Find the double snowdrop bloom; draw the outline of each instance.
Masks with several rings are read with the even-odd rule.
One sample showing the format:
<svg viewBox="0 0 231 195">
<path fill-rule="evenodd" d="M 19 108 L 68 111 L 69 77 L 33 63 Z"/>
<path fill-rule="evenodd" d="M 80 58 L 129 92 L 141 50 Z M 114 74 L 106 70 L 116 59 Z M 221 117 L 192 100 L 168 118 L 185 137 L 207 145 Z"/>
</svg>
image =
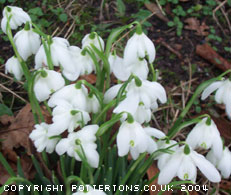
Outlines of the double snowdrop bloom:
<svg viewBox="0 0 231 195">
<path fill-rule="evenodd" d="M 124 111 L 127 112 L 131 113 L 138 121 L 149 121 L 150 117 L 150 111 L 144 110 L 147 109 L 156 109 L 157 105 L 157 98 L 161 103 L 165 103 L 167 100 L 166 93 L 163 87 L 157 82 L 151 82 L 146 80 L 140 81 L 142 82 L 138 85 L 133 79 L 128 85 L 126 89 L 126 98 L 118 104 L 118 106 L 114 109 L 113 113 L 120 113 Z M 115 98 L 119 90 L 122 85 L 120 84 L 112 87 L 106 92 L 104 98 L 104 102 L 107 103 L 111 101 L 111 100 Z M 142 113 L 145 113 L 146 118 L 137 118 L 137 117 L 142 115 Z"/>
<path fill-rule="evenodd" d="M 55 66 L 59 66 L 62 68 L 62 72 L 66 78 L 72 81 L 76 80 L 79 75 L 78 71 L 76 71 L 75 67 L 72 61 L 71 55 L 69 49 L 69 43 L 66 39 L 58 37 L 54 37 L 51 41 L 50 48 L 51 56 L 53 65 Z M 43 67 L 43 65 L 48 65 L 47 58 L 44 47 L 42 44 L 35 57 L 35 69 L 37 69 Z"/>
<path fill-rule="evenodd" d="M 30 138 L 34 143 L 35 147 L 36 147 L 38 152 L 42 152 L 45 148 L 46 150 L 46 152 L 51 153 L 54 151 L 56 145 L 59 140 L 59 138 L 55 138 L 49 139 L 48 132 L 49 125 L 45 123 L 43 123 L 35 125 L 35 129 L 33 130 L 29 136 Z"/>
<path fill-rule="evenodd" d="M 211 148 L 216 156 L 218 157 L 216 158 L 220 158 L 222 154 L 223 146 L 219 131 L 218 130 L 216 125 L 211 119 L 206 117 L 207 118 L 202 119 L 192 130 L 188 135 L 186 141 L 193 149 L 200 148 L 208 149 Z"/>
<path fill-rule="evenodd" d="M 65 86 L 65 82 L 61 74 L 61 73 L 56 72 L 56 71 L 44 69 L 42 69 L 37 71 L 39 72 L 35 78 L 34 85 L 34 89 L 35 95 L 39 102 L 44 101 L 48 99 L 51 93 L 52 93 Z"/>
<path fill-rule="evenodd" d="M 220 104 L 224 103 L 226 107 L 226 113 L 230 120 L 231 118 L 231 85 L 231 81 L 228 79 L 221 81 L 217 81 L 208 86 L 203 92 L 201 98 L 202 100 L 206 99 L 209 95 L 215 91 L 216 91 L 215 98 L 216 102 L 219 104 Z"/>
<path fill-rule="evenodd" d="M 48 135 L 51 136 L 58 135 L 68 129 L 68 132 L 73 132 L 75 128 L 80 127 L 78 126 L 83 126 L 89 122 L 90 121 L 90 117 L 88 113 L 85 111 L 72 106 L 72 105 L 65 101 L 63 101 L 59 103 L 59 105 L 54 108 L 52 114 L 53 118 L 52 119 L 53 123 L 50 125 Z"/>
<path fill-rule="evenodd" d="M 151 153 L 152 153 L 157 149 L 157 145 L 153 139 L 151 137 L 153 136 L 159 138 L 166 136 L 160 131 L 156 129 L 148 127 L 149 128 L 143 128 L 138 122 L 134 121 L 131 122 L 125 121 L 121 124 L 116 140 L 117 138 L 118 154 L 119 156 L 123 156 L 127 155 L 129 151 L 130 151 L 132 158 L 135 160 L 139 157 L 140 153 L 146 152 Z"/>
<path fill-rule="evenodd" d="M 91 47 L 91 43 L 93 45 L 101 51 L 104 51 L 104 45 L 105 45 L 103 40 L 96 32 L 92 32 L 92 33 L 85 35 L 83 39 L 82 40 L 82 48 L 84 49 L 86 47 Z"/>
<path fill-rule="evenodd" d="M 217 158 L 213 151 L 212 150 L 207 154 L 206 158 L 211 162 L 212 162 L 213 165 L 217 167 L 217 169 L 221 171 L 221 175 L 226 179 L 228 179 L 230 177 L 231 173 L 231 153 L 228 148 L 229 147 L 225 147 L 222 153 L 222 157 L 219 159 L 217 159 Z"/>
<path fill-rule="evenodd" d="M 7 27 L 7 16 L 10 19 L 9 24 L 10 24 L 10 28 L 14 30 L 16 29 L 24 23 L 25 24 L 26 22 L 30 22 L 31 20 L 30 16 L 21 8 L 13 6 L 8 6 L 4 8 L 3 13 L 3 18 L 1 22 L 1 27 L 3 32 L 6 33 Z"/>
<path fill-rule="evenodd" d="M 191 180 L 195 182 L 196 181 L 197 173 L 197 166 L 203 174 L 212 182 L 216 183 L 220 182 L 221 178 L 220 174 L 219 173 L 212 163 L 205 159 L 205 157 L 192 150 L 189 146 L 183 146 L 179 148 L 178 148 L 175 153 L 171 156 L 165 164 L 160 171 L 160 173 L 158 179 L 158 184 L 161 185 L 167 184 L 176 176 L 177 176 L 182 180 Z"/>
<path fill-rule="evenodd" d="M 75 66 L 76 71 L 78 74 L 79 75 L 86 75 L 91 73 L 95 70 L 95 66 L 93 61 L 91 57 L 88 55 L 87 51 L 83 49 L 83 50 L 78 47 L 74 46 L 72 46 L 69 48 L 72 59 Z"/>
<path fill-rule="evenodd" d="M 21 80 L 21 79 L 23 75 L 23 71 L 20 63 L 16 57 L 14 56 L 10 58 L 9 58 L 6 63 L 5 66 L 5 74 L 9 73 L 8 72 L 14 75 L 14 76 L 17 80 Z"/>
<path fill-rule="evenodd" d="M 125 64 L 129 64 L 133 63 L 136 58 L 140 58 L 142 59 L 146 57 L 147 55 L 150 64 L 151 63 L 154 61 L 156 53 L 154 44 L 153 43 L 142 31 L 141 29 L 138 29 L 136 33 L 129 39 L 125 47 L 124 54 L 124 62 Z"/>
<path fill-rule="evenodd" d="M 36 54 L 39 48 L 41 43 L 40 36 L 36 33 L 30 28 L 29 23 L 26 23 L 26 27 L 22 30 L 16 33 L 16 34 L 14 37 L 14 41 L 18 52 L 21 57 L 26 61 L 30 55 L 31 56 L 32 54 Z"/>
<path fill-rule="evenodd" d="M 97 148 L 97 144 L 95 143 L 96 139 L 95 135 L 98 129 L 98 125 L 89 125 L 87 126 L 86 126 L 82 129 L 76 132 L 75 132 L 68 134 L 68 137 L 63 139 L 57 144 L 56 149 L 55 149 L 58 154 L 61 155 L 67 152 L 68 155 L 75 158 L 78 161 L 82 161 L 81 156 L 82 156 L 86 155 L 87 161 L 91 167 L 96 168 L 98 167 L 99 161 L 99 155 L 96 149 Z M 81 154 L 80 156 L 78 155 Z"/>
<path fill-rule="evenodd" d="M 73 195 L 106 195 L 106 193 L 104 192 L 93 188 L 89 185 L 85 185 L 83 190 L 78 190 L 77 192 L 72 194 Z"/>
<path fill-rule="evenodd" d="M 98 100 L 94 94 L 89 97 L 87 88 L 83 85 L 81 85 L 77 87 L 76 84 L 70 84 L 72 85 L 68 85 L 57 91 L 52 95 L 48 102 L 48 104 L 50 107 L 54 107 L 58 105 L 64 101 L 69 103 L 70 104 L 74 107 L 87 112 L 91 112 L 95 113 L 99 111 L 100 107 L 99 101 Z"/>
</svg>

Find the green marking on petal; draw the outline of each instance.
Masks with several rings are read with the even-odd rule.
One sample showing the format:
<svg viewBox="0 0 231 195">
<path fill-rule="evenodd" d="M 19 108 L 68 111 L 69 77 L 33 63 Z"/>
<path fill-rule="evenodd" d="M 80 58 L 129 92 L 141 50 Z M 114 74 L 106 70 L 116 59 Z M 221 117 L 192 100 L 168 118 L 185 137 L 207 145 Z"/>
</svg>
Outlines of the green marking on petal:
<svg viewBox="0 0 231 195">
<path fill-rule="evenodd" d="M 134 140 L 131 140 L 129 144 L 130 144 L 130 146 L 134 147 L 135 145 L 135 144 Z"/>
<path fill-rule="evenodd" d="M 187 172 L 186 174 L 185 172 L 184 176 L 184 180 L 188 180 L 189 177 Z"/>
<path fill-rule="evenodd" d="M 80 112 L 77 110 L 72 110 L 71 109 L 70 114 L 74 116 L 76 114 Z"/>
<path fill-rule="evenodd" d="M 202 148 L 207 149 L 207 145 L 204 141 L 203 143 L 200 144 L 202 145 L 200 145 Z"/>
</svg>

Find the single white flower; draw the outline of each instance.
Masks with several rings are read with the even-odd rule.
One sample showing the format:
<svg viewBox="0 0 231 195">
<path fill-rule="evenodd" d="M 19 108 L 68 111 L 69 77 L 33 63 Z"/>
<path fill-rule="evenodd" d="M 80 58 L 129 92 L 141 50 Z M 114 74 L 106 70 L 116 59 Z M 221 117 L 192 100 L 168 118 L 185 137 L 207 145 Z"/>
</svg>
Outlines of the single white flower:
<svg viewBox="0 0 231 195">
<path fill-rule="evenodd" d="M 9 21 L 10 27 L 10 28 L 14 30 L 18 28 L 19 25 L 20 27 L 23 23 L 25 24 L 26 22 L 30 22 L 31 20 L 30 16 L 21 8 L 14 6 L 8 6 L 4 8 L 3 13 L 3 18 L 1 22 L 1 27 L 3 32 L 6 33 L 7 23 L 7 17 L 10 18 L 10 23 Z"/>
<path fill-rule="evenodd" d="M 38 152 L 42 152 L 45 148 L 46 150 L 46 152 L 51 153 L 54 151 L 56 145 L 59 140 L 59 138 L 57 138 L 49 139 L 48 132 L 49 125 L 45 123 L 43 123 L 35 125 L 35 129 L 31 132 L 29 136 L 30 138 L 34 143 L 35 147 L 36 147 Z"/>
<path fill-rule="evenodd" d="M 102 51 L 104 51 L 104 44 L 105 46 L 103 39 L 95 32 L 93 32 L 90 34 L 85 35 L 83 39 L 82 40 L 82 49 L 84 49 L 86 47 L 91 47 L 91 43 L 92 44 L 97 48 Z"/>
<path fill-rule="evenodd" d="M 149 140 L 149 136 L 146 133 L 143 128 L 138 122 L 134 121 L 131 123 L 124 121 L 121 125 L 118 132 L 116 140 L 117 140 L 118 154 L 119 156 L 123 156 L 127 155 L 129 151 L 130 151 L 132 158 L 135 160 L 139 157 L 140 153 L 147 151 L 148 147 Z"/>
<path fill-rule="evenodd" d="M 224 103 L 226 107 L 226 113 L 230 120 L 231 118 L 231 97 L 230 99 L 231 93 L 231 81 L 228 79 L 221 81 L 217 81 L 208 86 L 203 92 L 201 98 L 202 100 L 206 99 L 209 95 L 215 91 L 216 91 L 215 98 L 216 102 L 219 104 L 220 104 Z"/>
<path fill-rule="evenodd" d="M 79 190 L 75 193 L 71 194 L 74 195 L 106 195 L 106 193 L 100 190 L 98 190 L 94 188 L 93 188 L 89 185 L 85 185 L 83 190 L 85 190 L 86 188 L 87 192 Z"/>
<path fill-rule="evenodd" d="M 23 75 L 23 71 L 20 63 L 16 57 L 14 56 L 10 58 L 9 58 L 6 63 L 5 66 L 5 74 L 9 73 L 8 72 L 14 75 L 17 80 L 21 80 L 21 79 Z"/>
<path fill-rule="evenodd" d="M 125 47 L 124 54 L 124 63 L 126 64 L 130 64 L 134 62 L 137 58 L 145 58 L 147 55 L 150 64 L 151 63 L 154 61 L 156 53 L 154 44 L 153 43 L 142 31 L 142 33 L 138 33 L 136 32 L 128 41 Z"/>
<path fill-rule="evenodd" d="M 186 141 L 193 149 L 200 148 L 208 149 L 211 148 L 214 152 L 218 159 L 219 158 L 221 157 L 223 148 L 222 140 L 220 136 L 219 129 L 218 131 L 216 124 L 212 121 L 214 120 L 209 119 L 206 117 L 207 118 L 203 118 L 192 130 L 188 135 Z"/>
<path fill-rule="evenodd" d="M 92 95 L 93 94 L 89 95 L 88 94 L 87 101 L 87 106 L 86 111 L 89 113 L 95 113 L 99 112 L 100 108 L 100 104 L 97 98 L 94 94 Z"/>
<path fill-rule="evenodd" d="M 114 53 L 110 53 L 108 59 L 108 61 L 110 65 L 110 73 L 112 73 L 114 69 L 115 66 L 119 66 L 122 67 L 123 61 L 123 59 Z M 123 72 L 125 71 L 120 71 Z"/>
<path fill-rule="evenodd" d="M 32 54 L 36 54 L 39 48 L 41 43 L 40 36 L 31 29 L 27 30 L 26 31 L 24 27 L 24 29 L 16 33 L 15 37 L 14 35 L 14 40 L 17 50 L 18 51 L 20 56 L 26 61 L 30 55 L 31 56 Z"/>
<path fill-rule="evenodd" d="M 219 173 L 212 163 L 205 159 L 205 157 L 200 154 L 199 154 L 188 147 L 189 151 L 185 152 L 185 147 L 187 146 L 183 146 L 179 148 L 178 148 L 176 152 L 172 155 L 171 156 L 160 171 L 160 173 L 158 179 L 158 185 L 162 185 L 170 183 L 172 179 L 176 176 L 177 176 L 182 180 L 191 180 L 195 182 L 196 180 L 197 175 L 197 171 L 196 167 L 198 167 L 202 173 L 206 176 L 209 181 L 217 183 L 221 181 L 221 177 Z"/>
<path fill-rule="evenodd" d="M 137 109 L 133 115 L 135 121 L 140 122 L 138 123 L 143 124 L 144 122 L 148 122 L 146 123 L 150 122 L 151 118 L 151 113 L 152 115 L 151 109 L 147 108 L 144 108 L 146 107 L 142 104 L 139 104 L 138 108 L 137 106 Z"/>
<path fill-rule="evenodd" d="M 76 132 L 70 133 L 69 133 L 67 138 L 62 139 L 57 145 L 55 151 L 60 155 L 64 154 L 66 151 L 69 156 L 74 157 L 78 161 L 82 161 L 81 157 L 79 156 L 78 151 L 82 156 L 83 154 L 83 150 L 88 162 L 91 167 L 96 168 L 98 167 L 99 161 L 99 155 L 96 149 L 97 149 L 97 144 L 95 143 L 96 139 L 95 135 L 98 129 L 98 125 L 89 125 Z"/>
<path fill-rule="evenodd" d="M 49 126 L 49 130 L 48 135 L 51 136 L 58 135 L 62 133 L 66 130 L 68 129 L 68 132 L 73 132 L 75 128 L 76 128 L 82 125 L 82 126 L 86 124 L 90 121 L 90 117 L 88 113 L 87 112 L 74 107 L 72 105 L 65 101 L 63 101 L 59 103 L 59 105 L 54 108 L 52 114 L 53 117 L 52 118 L 53 123 Z"/>
<path fill-rule="evenodd" d="M 62 72 L 65 77 L 70 80 L 73 81 L 77 79 L 79 75 L 79 72 L 77 71 L 76 70 L 74 63 L 73 63 L 71 54 L 69 48 L 69 43 L 66 39 L 58 37 L 54 37 L 51 42 L 50 49 L 51 54 L 52 62 L 54 66 L 59 66 L 62 68 Z M 43 46 L 42 44 L 35 56 L 35 69 L 38 69 L 44 66 L 44 65 L 47 66 L 48 65 L 47 61 L 47 57 Z"/>
<path fill-rule="evenodd" d="M 125 111 L 130 113 L 134 116 L 137 110 L 139 105 L 142 104 L 147 109 L 152 108 L 152 104 L 157 104 L 157 98 L 162 103 L 166 103 L 167 100 L 166 93 L 163 87 L 157 82 L 151 82 L 146 80 L 142 80 L 141 86 L 137 86 L 137 84 L 133 81 L 129 83 L 126 89 L 126 98 L 118 104 L 118 106 L 114 109 L 113 113 L 119 113 Z"/>
<path fill-rule="evenodd" d="M 62 76 L 61 73 L 56 72 L 56 71 L 44 69 L 40 69 L 42 70 L 38 70 L 39 72 L 35 78 L 34 85 L 34 90 L 36 98 L 41 102 L 49 98 L 50 94 L 65 86 L 65 81 Z"/>
<path fill-rule="evenodd" d="M 86 51 L 79 48 L 75 46 L 71 46 L 69 49 L 72 57 L 72 59 L 76 69 L 76 73 L 77 71 L 79 75 L 86 75 L 92 73 L 94 70 L 95 72 L 95 67 L 94 63 L 92 59 Z"/>
<path fill-rule="evenodd" d="M 88 91 L 86 87 L 83 85 L 81 85 L 79 89 L 78 87 L 77 89 L 76 84 L 70 84 L 72 85 L 68 85 L 57 91 L 52 95 L 48 102 L 48 104 L 50 107 L 54 107 L 65 101 L 74 106 L 74 107 L 87 112 L 94 111 L 98 112 L 98 107 L 99 103 L 97 101 L 99 100 L 95 97 L 94 96 L 96 95 L 93 95 L 93 99 L 89 99 L 88 95 Z M 94 104 L 96 105 L 91 105 Z"/>
<path fill-rule="evenodd" d="M 228 179 L 230 177 L 231 173 L 231 153 L 228 148 L 229 147 L 225 147 L 222 153 L 222 157 L 219 159 L 217 159 L 216 154 L 215 156 L 214 151 L 210 150 L 206 157 L 211 163 L 217 167 L 217 169 L 221 171 L 221 175 L 226 179 Z"/>
</svg>

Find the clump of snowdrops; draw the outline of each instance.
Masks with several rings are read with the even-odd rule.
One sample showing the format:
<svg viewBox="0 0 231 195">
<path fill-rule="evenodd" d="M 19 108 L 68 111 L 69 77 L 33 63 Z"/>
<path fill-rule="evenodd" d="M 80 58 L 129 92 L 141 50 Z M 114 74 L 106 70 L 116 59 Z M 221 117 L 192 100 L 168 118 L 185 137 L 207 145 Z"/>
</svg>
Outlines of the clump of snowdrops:
<svg viewBox="0 0 231 195">
<path fill-rule="evenodd" d="M 167 104 L 167 93 L 158 78 L 158 71 L 153 65 L 156 51 L 153 42 L 143 33 L 141 25 L 137 22 L 118 28 L 113 29 L 109 37 L 101 38 L 95 31 L 84 36 L 80 47 L 70 45 L 67 39 L 59 37 L 51 37 L 40 30 L 31 20 L 30 16 L 20 8 L 12 6 L 6 6 L 3 11 L 3 17 L 1 24 L 2 31 L 7 34 L 15 54 L 5 63 L 5 72 L 11 74 L 18 80 L 24 80 L 28 83 L 27 91 L 36 125 L 29 136 L 37 150 L 41 153 L 46 166 L 52 171 L 52 178 L 45 178 L 36 158 L 32 156 L 33 161 L 42 185 L 64 183 L 66 191 L 59 194 L 81 194 L 80 190 L 71 192 L 71 184 L 87 186 L 83 193 L 112 194 L 124 194 L 116 187 L 106 191 L 97 190 L 97 185 L 138 185 L 140 190 L 158 177 L 158 184 L 170 184 L 174 182 L 174 187 L 183 183 L 196 183 L 198 169 L 210 182 L 219 183 L 222 177 L 229 178 L 231 173 L 231 154 L 222 139 L 216 125 L 208 114 L 189 120 L 184 119 L 192 104 L 200 95 L 203 100 L 216 90 L 215 99 L 217 103 L 226 105 L 227 116 L 231 119 L 231 80 L 223 78 L 229 71 L 203 83 L 199 86 L 178 118 L 166 135 L 160 130 L 149 125 L 153 115 L 158 108 L 160 104 Z M 28 183 L 32 185 L 36 184 L 20 175 L 16 176 L 2 155 L 1 162 L 12 176 L 6 183 Z M 116 41 L 128 30 L 132 31 L 131 36 L 124 47 L 123 55 L 118 55 L 116 48 Z M 178 142 L 172 139 L 182 129 L 195 124 L 185 141 Z M 144 178 L 147 170 L 156 160 L 160 172 L 149 181 Z M 94 73 L 97 77 L 95 86 L 84 80 L 79 79 L 80 76 Z M 44 104 L 52 117 L 52 123 L 47 124 L 40 108 Z M 58 156 L 59 163 L 63 179 L 58 180 L 55 169 Z M 117 84 L 111 86 L 111 73 L 117 78 Z M 208 151 L 206 155 L 199 154 L 195 149 L 202 148 Z M 34 57 L 34 66 L 28 65 L 28 59 Z M 107 114 L 111 108 L 113 112 L 108 119 Z M 139 190 L 132 194 L 141 194 Z M 12 31 L 20 30 L 13 35 Z M 113 128 L 116 123 L 118 128 Z"/>
</svg>

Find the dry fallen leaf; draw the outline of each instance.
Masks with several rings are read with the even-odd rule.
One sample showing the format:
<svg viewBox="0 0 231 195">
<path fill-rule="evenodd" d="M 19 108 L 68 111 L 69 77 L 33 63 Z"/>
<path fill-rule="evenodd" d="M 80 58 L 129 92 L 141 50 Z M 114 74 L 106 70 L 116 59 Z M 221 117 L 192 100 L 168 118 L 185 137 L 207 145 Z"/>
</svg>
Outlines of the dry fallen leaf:
<svg viewBox="0 0 231 195">
<path fill-rule="evenodd" d="M 206 30 L 210 29 L 209 28 L 205 23 L 206 22 L 202 22 L 202 24 L 200 24 L 200 21 L 195 18 L 191 17 L 192 18 L 188 18 L 185 20 L 183 21 L 189 25 L 185 25 L 185 27 L 184 28 L 189 30 L 193 30 L 196 31 L 196 35 L 201 36 L 207 36 L 209 34 Z"/>
<path fill-rule="evenodd" d="M 14 119 L 14 116 L 5 115 L 1 115 L 3 116 L 0 116 L 0 123 L 4 125 L 4 126 L 8 125 L 12 123 Z"/>
<path fill-rule="evenodd" d="M 225 59 L 218 54 L 213 48 L 206 43 L 202 45 L 197 45 L 196 48 L 196 54 L 197 54 L 203 58 L 207 60 L 211 63 L 217 66 L 217 68 L 219 68 L 224 71 L 231 69 L 231 63 L 230 63 Z"/>
<path fill-rule="evenodd" d="M 96 75 L 94 74 L 88 74 L 90 75 L 80 76 L 78 80 L 85 80 L 89 83 L 91 84 L 95 84 L 96 82 Z"/>
<path fill-rule="evenodd" d="M 164 16 L 159 7 L 154 3 L 145 3 L 145 7 L 150 11 L 153 13 L 156 13 L 156 16 L 162 20 L 166 22 L 170 21 L 169 20 L 166 16 Z"/>
</svg>

